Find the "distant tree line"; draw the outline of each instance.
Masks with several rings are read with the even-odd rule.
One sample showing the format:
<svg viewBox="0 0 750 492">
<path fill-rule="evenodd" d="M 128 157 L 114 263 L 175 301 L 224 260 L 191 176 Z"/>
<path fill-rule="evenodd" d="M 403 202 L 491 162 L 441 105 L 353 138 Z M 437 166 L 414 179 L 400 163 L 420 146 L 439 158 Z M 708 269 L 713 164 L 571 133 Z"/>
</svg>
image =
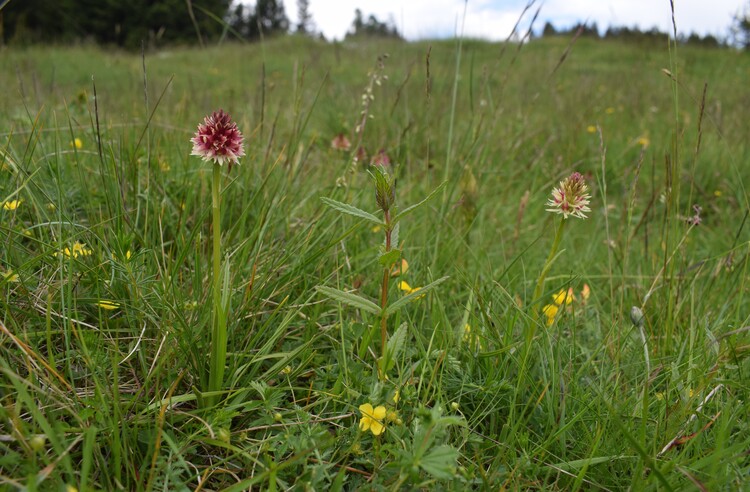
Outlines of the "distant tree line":
<svg viewBox="0 0 750 492">
<path fill-rule="evenodd" d="M 642 30 L 637 27 L 610 27 L 601 35 L 596 23 L 586 24 L 579 23 L 567 29 L 556 29 L 550 22 L 546 22 L 542 30 L 541 36 L 546 37 L 562 35 L 574 35 L 580 31 L 580 36 L 601 39 L 616 39 L 629 42 L 644 43 L 661 42 L 666 43 L 669 39 L 669 34 L 661 31 L 656 27 L 646 30 Z M 689 36 L 679 36 L 677 41 L 685 44 L 712 47 L 726 46 L 725 42 L 710 34 L 702 36 L 692 32 Z"/>
<path fill-rule="evenodd" d="M 110 44 L 130 48 L 140 47 L 142 41 L 152 45 L 174 42 L 196 42 L 200 39 L 211 40 L 219 37 L 224 28 L 215 18 L 222 19 L 229 8 L 231 0 L 202 0 L 191 3 L 181 0 L 11 0 L 0 10 L 2 42 L 26 44 L 41 42 L 64 43 L 89 40 L 104 44 Z"/>
<path fill-rule="evenodd" d="M 252 41 L 264 36 L 288 34 L 293 31 L 305 35 L 316 36 L 315 25 L 310 12 L 310 0 L 297 0 L 298 23 L 293 27 L 286 14 L 283 0 L 257 0 L 252 4 L 233 0 L 0 0 L 0 44 L 67 43 L 86 41 L 138 50 L 144 42 L 148 48 L 172 44 L 190 44 L 215 42 L 221 38 L 238 38 Z M 366 16 L 357 8 L 348 37 L 380 37 L 401 38 L 393 20 L 382 22 L 373 15 Z"/>
</svg>

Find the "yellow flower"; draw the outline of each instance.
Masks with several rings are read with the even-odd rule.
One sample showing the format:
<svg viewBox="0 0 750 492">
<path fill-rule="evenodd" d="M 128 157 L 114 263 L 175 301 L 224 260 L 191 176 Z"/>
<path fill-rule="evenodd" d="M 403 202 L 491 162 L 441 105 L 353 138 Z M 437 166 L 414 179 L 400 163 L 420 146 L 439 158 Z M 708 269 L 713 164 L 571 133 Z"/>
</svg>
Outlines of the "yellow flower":
<svg viewBox="0 0 750 492">
<path fill-rule="evenodd" d="M 5 280 L 10 283 L 12 282 L 14 283 L 19 281 L 19 276 L 11 270 L 7 271 L 3 273 L 4 280 Z"/>
<path fill-rule="evenodd" d="M 10 200 L 12 201 L 7 201 L 3 202 L 2 206 L 4 210 L 10 211 L 14 211 L 15 210 L 22 204 L 23 200 Z"/>
<path fill-rule="evenodd" d="M 398 288 L 403 291 L 407 295 L 418 291 L 422 288 L 416 287 L 412 288 L 407 282 L 402 280 L 398 284 Z M 423 295 L 418 297 L 421 298 L 425 296 Z"/>
<path fill-rule="evenodd" d="M 391 272 L 391 277 L 394 277 L 405 274 L 408 270 L 409 266 L 407 260 L 402 258 L 400 264 L 394 265 L 394 266 Z"/>
<path fill-rule="evenodd" d="M 615 112 L 615 108 L 611 107 L 609 107 L 605 109 L 606 114 L 613 114 Z"/>
<path fill-rule="evenodd" d="M 472 348 L 477 347 L 484 350 L 484 345 L 481 339 L 479 334 L 473 334 L 471 326 L 467 323 L 464 327 L 464 332 L 462 338 L 463 342 L 472 346 Z"/>
<path fill-rule="evenodd" d="M 717 197 L 721 197 L 723 194 L 724 193 L 720 190 L 715 190 L 714 192 L 714 196 Z"/>
<path fill-rule="evenodd" d="M 645 136 L 640 136 L 636 141 L 636 143 L 642 147 L 644 149 L 648 148 L 650 144 L 650 140 L 648 137 L 644 135 Z"/>
<path fill-rule="evenodd" d="M 588 125 L 586 129 L 587 131 L 587 132 L 592 134 L 596 132 L 597 130 L 596 126 L 592 125 Z"/>
<path fill-rule="evenodd" d="M 465 343 L 470 343 L 472 338 L 471 331 L 471 326 L 467 323 L 464 327 L 464 331 L 462 339 Z"/>
<path fill-rule="evenodd" d="M 77 258 L 80 256 L 88 256 L 92 254 L 92 252 L 90 249 L 86 248 L 85 244 L 76 241 L 73 245 L 72 249 L 67 247 L 61 252 L 54 253 L 56 257 L 62 255 L 69 257 Z"/>
<path fill-rule="evenodd" d="M 360 430 L 365 431 L 369 430 L 376 436 L 380 435 L 384 429 L 383 421 L 386 416 L 386 408 L 381 405 L 373 409 L 372 405 L 369 403 L 358 406 L 362 416 L 359 425 Z"/>
<path fill-rule="evenodd" d="M 568 305 L 575 301 L 572 288 L 569 288 L 567 292 L 563 288 L 555 294 L 553 296 L 554 303 L 558 306 L 562 306 L 563 304 Z"/>
<path fill-rule="evenodd" d="M 393 395 L 392 400 L 394 404 L 397 404 L 400 398 L 400 389 L 396 389 Z"/>
<path fill-rule="evenodd" d="M 76 137 L 71 143 L 71 147 L 73 147 L 76 149 L 82 149 L 83 147 L 83 142 L 80 138 Z"/>
<path fill-rule="evenodd" d="M 381 231 L 382 227 L 380 225 L 376 225 L 372 227 L 371 230 L 373 233 L 377 233 Z"/>
<path fill-rule="evenodd" d="M 398 422 L 399 418 L 397 412 L 394 410 L 388 410 L 386 414 L 386 421 L 390 423 Z"/>
<path fill-rule="evenodd" d="M 120 304 L 116 302 L 107 300 L 102 300 L 97 302 L 97 306 L 103 309 L 108 310 L 114 310 L 119 308 Z"/>
<path fill-rule="evenodd" d="M 553 304 L 549 304 L 544 306 L 542 311 L 546 317 L 546 323 L 548 327 L 552 325 L 559 310 L 558 306 Z"/>
</svg>

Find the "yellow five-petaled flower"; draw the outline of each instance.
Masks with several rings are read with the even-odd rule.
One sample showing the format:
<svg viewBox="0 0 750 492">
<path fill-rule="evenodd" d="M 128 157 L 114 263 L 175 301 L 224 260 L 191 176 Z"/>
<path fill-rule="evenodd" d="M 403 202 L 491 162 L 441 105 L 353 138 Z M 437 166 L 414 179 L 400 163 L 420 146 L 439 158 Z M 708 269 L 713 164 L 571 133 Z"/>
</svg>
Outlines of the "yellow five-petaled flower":
<svg viewBox="0 0 750 492">
<path fill-rule="evenodd" d="M 384 430 L 384 426 L 383 422 L 386 416 L 386 408 L 382 405 L 374 408 L 369 402 L 359 406 L 359 410 L 363 414 L 359 423 L 359 427 L 363 432 L 369 430 L 376 436 L 380 435 Z"/>
</svg>

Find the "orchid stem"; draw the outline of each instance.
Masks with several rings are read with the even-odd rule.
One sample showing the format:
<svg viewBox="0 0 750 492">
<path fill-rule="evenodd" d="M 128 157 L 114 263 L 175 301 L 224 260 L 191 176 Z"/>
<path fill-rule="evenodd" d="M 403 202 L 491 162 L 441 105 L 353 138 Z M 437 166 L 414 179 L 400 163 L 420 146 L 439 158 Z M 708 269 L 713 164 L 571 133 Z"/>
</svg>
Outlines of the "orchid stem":
<svg viewBox="0 0 750 492">
<path fill-rule="evenodd" d="M 531 304 L 534 311 L 534 321 L 538 320 L 541 307 L 536 305 L 541 298 L 543 293 L 545 279 L 550 269 L 554 259 L 557 254 L 563 234 L 566 219 L 562 218 L 557 228 L 554 240 L 542 270 L 537 280 L 536 286 L 533 295 Z M 529 338 L 533 338 L 533 327 L 536 323 L 532 323 L 532 327 Z"/>
<path fill-rule="evenodd" d="M 221 204 L 220 188 L 221 184 L 221 165 L 214 162 L 213 169 L 212 189 L 213 249 L 213 302 L 212 331 L 210 355 L 209 381 L 208 392 L 220 392 L 223 383 L 227 344 L 226 317 L 221 304 L 221 216 L 220 212 Z M 205 399 L 208 407 L 213 406 L 218 400 L 218 395 L 211 395 Z"/>
<path fill-rule="evenodd" d="M 385 379 L 385 375 L 387 363 L 387 316 L 386 311 L 390 272 L 387 266 L 384 269 L 381 290 L 381 295 L 380 304 L 382 312 L 381 317 L 381 361 L 379 373 L 381 381 Z M 386 210 L 384 215 L 385 223 L 385 254 L 391 250 L 391 236 L 392 232 L 390 224 L 390 214 Z"/>
</svg>

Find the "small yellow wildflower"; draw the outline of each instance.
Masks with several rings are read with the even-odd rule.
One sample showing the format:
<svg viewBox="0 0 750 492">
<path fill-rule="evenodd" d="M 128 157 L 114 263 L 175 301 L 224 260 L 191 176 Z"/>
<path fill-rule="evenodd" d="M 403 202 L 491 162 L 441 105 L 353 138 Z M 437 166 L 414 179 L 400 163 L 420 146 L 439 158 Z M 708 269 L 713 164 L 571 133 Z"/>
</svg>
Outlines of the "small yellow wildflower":
<svg viewBox="0 0 750 492">
<path fill-rule="evenodd" d="M 97 306 L 103 309 L 108 310 L 115 310 L 119 308 L 120 304 L 116 302 L 107 300 L 102 300 L 97 302 Z"/>
<path fill-rule="evenodd" d="M 14 283 L 19 282 L 19 275 L 11 270 L 9 270 L 5 272 L 4 271 L 3 276 L 4 280 L 10 283 Z"/>
<path fill-rule="evenodd" d="M 469 343 L 472 341 L 471 326 L 467 323 L 464 327 L 464 331 L 462 339 L 464 343 Z"/>
<path fill-rule="evenodd" d="M 391 277 L 394 277 L 405 274 L 408 270 L 409 266 L 407 260 L 402 258 L 399 264 L 395 265 L 394 266 L 391 272 Z"/>
<path fill-rule="evenodd" d="M 609 107 L 605 109 L 606 114 L 610 115 L 615 113 L 615 108 L 611 107 Z"/>
<path fill-rule="evenodd" d="M 76 137 L 71 143 L 71 147 L 75 148 L 75 149 L 79 150 L 83 148 L 83 142 L 80 138 Z"/>
<path fill-rule="evenodd" d="M 360 430 L 365 431 L 370 430 L 375 436 L 379 436 L 383 432 L 384 428 L 383 420 L 386 416 L 386 408 L 382 405 L 375 408 L 369 403 L 358 406 L 362 416 L 359 425 Z"/>
<path fill-rule="evenodd" d="M 382 227 L 380 225 L 376 225 L 372 227 L 371 230 L 373 233 L 377 233 L 381 231 L 382 229 Z"/>
<path fill-rule="evenodd" d="M 23 202 L 23 200 L 13 200 L 9 201 L 2 202 L 2 206 L 4 210 L 9 211 L 13 211 L 17 209 Z"/>
<path fill-rule="evenodd" d="M 393 403 L 396 404 L 399 402 L 400 396 L 400 389 L 396 389 L 393 395 L 392 400 Z"/>
<path fill-rule="evenodd" d="M 546 324 L 548 327 L 552 325 L 559 310 L 558 306 L 553 304 L 549 304 L 544 306 L 542 311 L 546 317 Z"/>
<path fill-rule="evenodd" d="M 55 256 L 63 255 L 69 257 L 77 258 L 80 256 L 88 256 L 92 254 L 92 252 L 90 249 L 86 248 L 85 244 L 76 241 L 73 245 L 72 249 L 67 247 L 61 252 L 55 253 Z"/>
<path fill-rule="evenodd" d="M 67 485 L 66 486 L 66 492 L 78 492 L 78 489 L 74 486 L 69 484 Z"/>
<path fill-rule="evenodd" d="M 398 288 L 408 295 L 418 291 L 422 288 L 420 287 L 416 287 L 412 288 L 407 282 L 402 280 L 398 284 Z M 425 296 L 423 295 L 418 297 L 421 298 Z"/>
<path fill-rule="evenodd" d="M 588 125 L 586 129 L 588 133 L 593 134 L 594 132 L 595 134 L 597 130 L 596 126 L 592 125 Z"/>
<path fill-rule="evenodd" d="M 640 136 L 636 141 L 636 143 L 642 147 L 644 149 L 648 148 L 650 144 L 650 140 L 648 137 L 644 135 L 645 136 Z"/>
<path fill-rule="evenodd" d="M 714 194 L 715 197 L 721 197 L 723 194 L 724 193 L 720 190 L 715 190 L 713 194 Z"/>
<path fill-rule="evenodd" d="M 575 299 L 574 297 L 572 288 L 570 288 L 566 291 L 562 289 L 552 296 L 554 303 L 558 306 L 562 306 L 563 304 L 568 305 L 572 303 Z"/>
<path fill-rule="evenodd" d="M 284 375 L 288 375 L 292 372 L 292 368 L 290 365 L 286 365 L 280 372 L 280 374 Z"/>
</svg>

